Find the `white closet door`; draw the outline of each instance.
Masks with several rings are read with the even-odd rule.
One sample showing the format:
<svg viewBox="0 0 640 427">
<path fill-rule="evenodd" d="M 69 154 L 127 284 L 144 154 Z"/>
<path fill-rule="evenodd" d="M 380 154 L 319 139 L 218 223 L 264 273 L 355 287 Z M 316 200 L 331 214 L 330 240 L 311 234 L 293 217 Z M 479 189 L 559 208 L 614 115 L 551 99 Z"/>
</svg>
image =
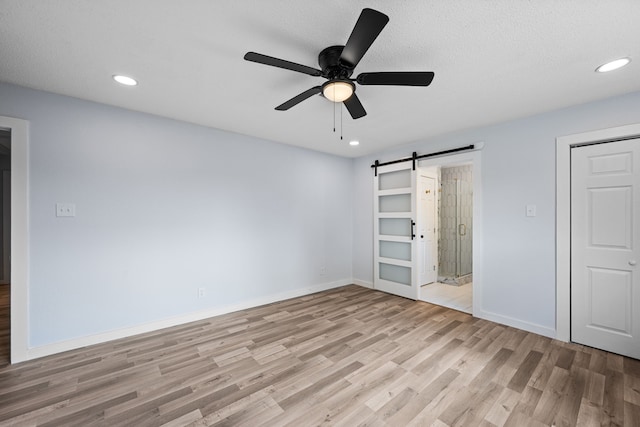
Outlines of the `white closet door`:
<svg viewBox="0 0 640 427">
<path fill-rule="evenodd" d="M 571 236 L 571 339 L 576 342 L 624 355 L 640 359 L 640 139 L 636 139 L 572 148 L 571 153 Z"/>
<path fill-rule="evenodd" d="M 416 246 L 416 173 L 412 168 L 411 161 L 377 168 L 377 175 L 374 179 L 374 288 L 379 290 L 415 300 L 418 296 L 418 280 Z"/>
</svg>

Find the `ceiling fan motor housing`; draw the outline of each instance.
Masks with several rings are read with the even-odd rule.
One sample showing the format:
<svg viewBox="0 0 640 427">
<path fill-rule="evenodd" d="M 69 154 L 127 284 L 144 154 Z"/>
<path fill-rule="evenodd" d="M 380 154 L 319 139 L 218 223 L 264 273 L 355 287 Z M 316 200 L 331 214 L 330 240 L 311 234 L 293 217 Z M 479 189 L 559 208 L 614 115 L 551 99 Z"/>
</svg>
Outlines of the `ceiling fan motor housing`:
<svg viewBox="0 0 640 427">
<path fill-rule="evenodd" d="M 318 57 L 318 62 L 324 77 L 330 80 L 337 79 L 349 79 L 353 72 L 353 68 L 348 67 L 340 62 L 340 57 L 344 47 L 340 45 L 332 46 L 326 48 L 321 51 Z"/>
</svg>

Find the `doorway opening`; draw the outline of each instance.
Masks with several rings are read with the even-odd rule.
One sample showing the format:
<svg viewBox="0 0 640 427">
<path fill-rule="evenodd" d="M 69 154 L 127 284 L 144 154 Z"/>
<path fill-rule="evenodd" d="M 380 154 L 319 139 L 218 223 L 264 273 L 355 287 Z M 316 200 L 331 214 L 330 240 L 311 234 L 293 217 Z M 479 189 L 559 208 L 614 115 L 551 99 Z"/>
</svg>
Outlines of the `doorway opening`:
<svg viewBox="0 0 640 427">
<path fill-rule="evenodd" d="M 420 267 L 420 286 L 419 299 L 428 302 L 469 313 L 473 311 L 473 164 L 468 162 L 449 164 L 440 164 L 419 169 L 420 183 L 419 187 L 420 200 L 419 219 L 421 234 Z M 430 191 L 428 179 L 434 179 L 436 190 L 433 200 L 428 199 Z M 430 231 L 434 234 L 433 242 L 430 241 Z"/>
<path fill-rule="evenodd" d="M 10 360 L 10 283 L 10 270 L 11 264 L 10 260 L 11 240 L 11 131 L 0 128 L 0 366 L 8 364 Z"/>
</svg>

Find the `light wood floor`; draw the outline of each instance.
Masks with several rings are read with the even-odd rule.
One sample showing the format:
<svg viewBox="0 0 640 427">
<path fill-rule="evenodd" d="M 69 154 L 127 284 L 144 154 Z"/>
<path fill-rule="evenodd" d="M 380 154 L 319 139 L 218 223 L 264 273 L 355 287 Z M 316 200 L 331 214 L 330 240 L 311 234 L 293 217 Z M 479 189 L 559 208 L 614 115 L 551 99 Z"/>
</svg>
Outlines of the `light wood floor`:
<svg viewBox="0 0 640 427">
<path fill-rule="evenodd" d="M 416 302 L 355 286 L 346 287 L 235 313 L 12 366 L 0 367 L 0 425 L 86 426 L 90 425 L 165 426 L 201 425 L 268 426 L 361 425 L 374 426 L 563 426 L 640 425 L 640 361 L 557 341 L 476 318 L 460 312 L 422 302 Z"/>
</svg>

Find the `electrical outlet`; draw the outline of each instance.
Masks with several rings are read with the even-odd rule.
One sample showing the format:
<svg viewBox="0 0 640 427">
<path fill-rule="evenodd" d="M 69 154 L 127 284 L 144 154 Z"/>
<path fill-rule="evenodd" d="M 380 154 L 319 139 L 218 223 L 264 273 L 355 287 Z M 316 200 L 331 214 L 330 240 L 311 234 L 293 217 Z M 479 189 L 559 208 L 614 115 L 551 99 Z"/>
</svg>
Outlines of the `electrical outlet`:
<svg viewBox="0 0 640 427">
<path fill-rule="evenodd" d="M 205 295 L 205 288 L 201 287 L 202 288 L 198 288 L 198 298 L 203 298 Z"/>
<path fill-rule="evenodd" d="M 59 217 L 75 217 L 76 213 L 75 204 L 73 203 L 56 203 L 56 216 Z"/>
</svg>

